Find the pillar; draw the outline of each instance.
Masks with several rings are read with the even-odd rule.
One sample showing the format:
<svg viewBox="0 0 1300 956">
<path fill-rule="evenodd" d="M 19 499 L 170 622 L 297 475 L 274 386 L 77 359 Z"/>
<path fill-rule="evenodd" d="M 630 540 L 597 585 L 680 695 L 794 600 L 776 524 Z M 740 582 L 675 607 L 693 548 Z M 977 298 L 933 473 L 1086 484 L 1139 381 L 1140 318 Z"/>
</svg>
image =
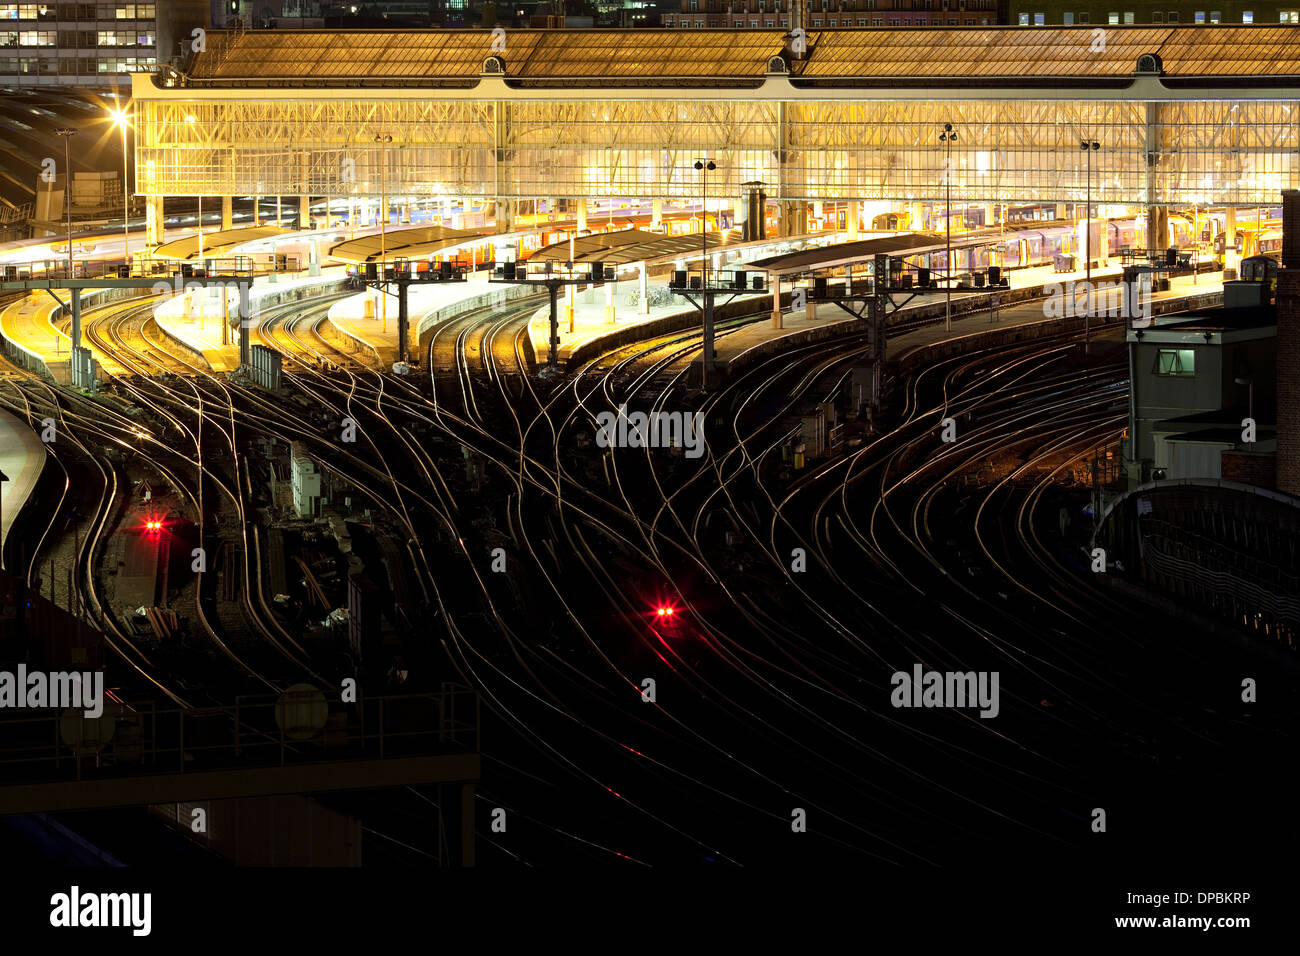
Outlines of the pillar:
<svg viewBox="0 0 1300 956">
<path fill-rule="evenodd" d="M 846 213 L 846 227 L 848 238 L 851 242 L 859 238 L 859 218 L 860 204 L 855 201 L 848 203 Z"/>
<path fill-rule="evenodd" d="M 773 274 L 769 274 L 771 279 L 772 297 L 771 326 L 774 329 L 783 329 L 783 324 L 781 306 L 781 285 L 779 275 Z"/>
<path fill-rule="evenodd" d="M 799 235 L 804 233 L 806 229 L 807 208 L 805 203 L 801 201 L 781 201 L 778 206 L 779 213 L 778 236 L 785 237 Z"/>
<path fill-rule="evenodd" d="M 495 232 L 499 234 L 511 232 L 512 228 L 512 222 L 515 215 L 515 201 L 498 199 L 494 203 L 494 212 Z M 444 216 L 444 225 L 453 218 L 449 202 L 447 212 Z"/>
<path fill-rule="evenodd" d="M 657 229 L 661 227 L 662 223 L 662 199 L 652 199 L 652 208 L 651 227 Z"/>
<path fill-rule="evenodd" d="M 282 211 L 281 196 L 277 195 L 275 198 L 275 224 L 278 228 L 282 226 Z"/>
<path fill-rule="evenodd" d="M 82 345 L 81 336 L 81 290 L 75 287 L 70 290 L 71 328 L 71 343 L 74 350 Z M 75 351 L 73 355 L 74 366 L 77 361 Z"/>
<path fill-rule="evenodd" d="M 649 315 L 648 294 L 648 271 L 646 261 L 639 262 L 639 293 L 638 312 L 642 315 Z"/>
<path fill-rule="evenodd" d="M 583 199 L 578 201 L 577 208 L 577 232 L 584 233 L 588 231 L 588 205 L 587 200 Z"/>
<path fill-rule="evenodd" d="M 241 366 L 251 366 L 250 335 L 250 311 L 249 295 L 250 283 L 242 280 L 239 284 L 239 349 Z"/>
<path fill-rule="evenodd" d="M 307 196 L 299 197 L 298 227 L 301 231 L 312 228 L 311 209 L 311 199 Z"/>
<path fill-rule="evenodd" d="M 162 243 L 163 232 L 163 196 L 148 196 L 146 200 L 146 244 L 151 248 Z"/>
<path fill-rule="evenodd" d="M 568 330 L 572 335 L 576 330 L 576 303 L 575 296 L 576 284 L 571 283 L 566 286 L 566 318 L 568 325 Z"/>
<path fill-rule="evenodd" d="M 613 324 L 616 322 L 615 301 L 615 292 L 616 282 L 612 281 L 605 282 L 606 293 L 605 316 L 605 320 L 607 324 Z"/>
<path fill-rule="evenodd" d="M 1225 230 L 1224 235 L 1225 245 L 1224 264 L 1226 269 L 1238 270 L 1239 264 L 1234 248 L 1236 228 L 1236 207 L 1234 203 L 1225 208 Z"/>
<path fill-rule="evenodd" d="M 230 231 L 233 227 L 233 197 L 224 195 L 221 199 L 221 225 L 222 231 Z"/>
</svg>

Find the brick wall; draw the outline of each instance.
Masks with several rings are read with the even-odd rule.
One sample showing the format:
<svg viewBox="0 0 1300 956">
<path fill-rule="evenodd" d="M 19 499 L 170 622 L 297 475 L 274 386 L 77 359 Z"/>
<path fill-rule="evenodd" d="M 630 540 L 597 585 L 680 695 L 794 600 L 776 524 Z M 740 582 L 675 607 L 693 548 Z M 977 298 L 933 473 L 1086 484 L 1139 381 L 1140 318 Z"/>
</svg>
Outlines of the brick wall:
<svg viewBox="0 0 1300 956">
<path fill-rule="evenodd" d="M 1221 454 L 1221 476 L 1223 480 L 1232 481 L 1270 489 L 1276 489 L 1276 456 L 1271 454 L 1249 453 L 1225 449 Z"/>
<path fill-rule="evenodd" d="M 1277 342 L 1277 425 L 1278 445 L 1276 469 L 1276 489 L 1300 498 L 1300 269 L 1281 269 L 1278 275 Z"/>
</svg>

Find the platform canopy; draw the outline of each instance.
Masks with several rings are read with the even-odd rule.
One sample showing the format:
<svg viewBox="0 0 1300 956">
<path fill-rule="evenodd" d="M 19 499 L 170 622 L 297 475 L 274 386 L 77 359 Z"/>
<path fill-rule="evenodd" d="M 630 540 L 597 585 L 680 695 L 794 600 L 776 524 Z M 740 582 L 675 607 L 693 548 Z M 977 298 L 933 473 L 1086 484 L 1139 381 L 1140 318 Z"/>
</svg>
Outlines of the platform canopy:
<svg viewBox="0 0 1300 956">
<path fill-rule="evenodd" d="M 255 226 L 203 234 L 202 250 L 204 259 L 227 257 L 238 246 L 294 232 L 295 230 L 273 226 Z M 198 234 L 161 244 L 152 254 L 156 258 L 179 260 L 196 260 L 199 253 Z"/>
<path fill-rule="evenodd" d="M 633 229 L 616 232 L 591 234 L 574 240 L 571 254 L 569 241 L 565 240 L 542 248 L 528 258 L 530 262 L 564 262 L 571 261 L 586 262 L 602 262 L 608 265 L 617 266 L 637 262 L 698 255 L 703 247 L 712 253 L 742 243 L 742 230 L 736 229 L 705 233 L 702 241 L 699 233 L 676 236 L 669 236 Z"/>
<path fill-rule="evenodd" d="M 394 229 L 387 230 L 382 236 L 378 233 L 345 241 L 332 247 L 329 252 L 330 257 L 339 261 L 358 264 L 378 261 L 382 258 L 389 260 L 427 258 L 459 243 L 479 239 L 491 234 L 491 230 L 459 230 L 437 226 Z"/>
<path fill-rule="evenodd" d="M 1013 240 L 1019 235 L 1033 235 L 1043 228 L 1071 224 L 1065 220 L 1021 226 L 1017 228 L 985 228 L 957 233 L 949 240 L 944 234 L 924 233 L 908 233 L 883 236 L 813 248 L 766 258 L 749 263 L 751 268 L 762 270 L 778 276 L 795 275 L 872 261 L 875 255 L 885 254 L 897 259 L 940 252 L 948 248 L 957 249 L 993 245 L 1005 240 Z"/>
</svg>

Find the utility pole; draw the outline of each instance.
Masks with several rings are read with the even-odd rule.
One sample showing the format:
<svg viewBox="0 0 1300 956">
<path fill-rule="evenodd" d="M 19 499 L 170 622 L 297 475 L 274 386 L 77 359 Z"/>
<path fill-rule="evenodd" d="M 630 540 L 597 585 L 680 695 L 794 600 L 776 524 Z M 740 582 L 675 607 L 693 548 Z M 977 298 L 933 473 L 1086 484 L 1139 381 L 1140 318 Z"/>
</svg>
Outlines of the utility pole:
<svg viewBox="0 0 1300 956">
<path fill-rule="evenodd" d="M 65 194 L 67 213 L 68 269 L 68 278 L 73 279 L 72 203 L 72 173 L 70 162 L 69 138 L 77 133 L 77 129 L 61 127 L 56 129 L 55 133 L 63 139 L 65 154 Z"/>
<path fill-rule="evenodd" d="M 953 173 L 951 157 L 951 147 L 957 136 L 951 123 L 945 123 L 939 138 L 945 145 L 944 179 L 946 188 L 945 210 L 946 234 L 945 288 L 946 292 L 946 330 L 951 331 L 951 293 L 952 267 L 951 232 L 951 188 Z"/>
<path fill-rule="evenodd" d="M 1085 226 L 1085 265 L 1087 296 L 1087 306 L 1085 310 L 1085 336 L 1084 347 L 1085 355 L 1089 353 L 1090 335 L 1090 316 L 1095 299 L 1091 279 L 1091 252 L 1090 245 L 1092 224 L 1091 205 L 1091 154 L 1100 148 L 1097 140 L 1085 140 L 1080 142 L 1080 148 L 1086 153 L 1087 159 L 1086 215 Z"/>
</svg>

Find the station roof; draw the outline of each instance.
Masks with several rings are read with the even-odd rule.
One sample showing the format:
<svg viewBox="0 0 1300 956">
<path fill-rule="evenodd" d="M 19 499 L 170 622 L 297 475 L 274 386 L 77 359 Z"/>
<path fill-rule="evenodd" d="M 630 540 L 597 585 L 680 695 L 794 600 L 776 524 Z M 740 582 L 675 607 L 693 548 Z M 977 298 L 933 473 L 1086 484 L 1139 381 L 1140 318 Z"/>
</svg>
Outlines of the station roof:
<svg viewBox="0 0 1300 956">
<path fill-rule="evenodd" d="M 666 236 L 634 229 L 616 232 L 593 234 L 573 239 L 572 261 L 589 262 L 601 262 L 616 266 L 638 262 L 700 253 L 702 246 L 710 251 L 742 243 L 742 230 L 736 229 L 705 233 L 703 241 L 699 233 L 676 236 Z M 564 240 L 542 248 L 529 257 L 529 262 L 568 262 L 571 257 L 569 240 Z"/>
<path fill-rule="evenodd" d="M 203 233 L 203 253 L 205 258 L 217 258 L 223 256 L 236 246 L 293 232 L 294 230 L 273 226 L 244 227 L 212 233 Z M 155 258 L 182 260 L 196 259 L 199 251 L 198 235 L 194 235 L 162 244 L 152 253 Z"/>
<path fill-rule="evenodd" d="M 492 230 L 459 230 L 443 227 L 415 227 L 402 229 L 390 229 L 382 236 L 378 233 L 357 238 L 338 243 L 329 250 L 329 257 L 345 262 L 360 263 L 379 260 L 382 256 L 388 259 L 400 258 L 417 259 L 436 254 L 440 251 L 459 242 L 477 239 L 490 234 Z"/>
<path fill-rule="evenodd" d="M 1300 32 L 1288 25 L 1106 26 L 1104 50 L 1094 50 L 1093 26 L 808 30 L 806 57 L 797 61 L 789 55 L 785 30 L 509 30 L 504 52 L 493 52 L 493 33 L 483 30 L 254 30 L 237 34 L 211 30 L 206 51 L 195 56 L 186 82 L 198 85 L 351 85 L 474 86 L 487 56 L 500 56 L 507 81 L 522 87 L 581 85 L 585 79 L 607 86 L 668 86 L 698 84 L 746 87 L 761 84 L 772 57 L 786 56 L 792 82 L 800 86 L 873 85 L 892 87 L 950 85 L 977 77 L 984 86 L 1017 83 L 1127 84 L 1142 53 L 1160 56 L 1165 81 L 1300 77 Z"/>
</svg>

